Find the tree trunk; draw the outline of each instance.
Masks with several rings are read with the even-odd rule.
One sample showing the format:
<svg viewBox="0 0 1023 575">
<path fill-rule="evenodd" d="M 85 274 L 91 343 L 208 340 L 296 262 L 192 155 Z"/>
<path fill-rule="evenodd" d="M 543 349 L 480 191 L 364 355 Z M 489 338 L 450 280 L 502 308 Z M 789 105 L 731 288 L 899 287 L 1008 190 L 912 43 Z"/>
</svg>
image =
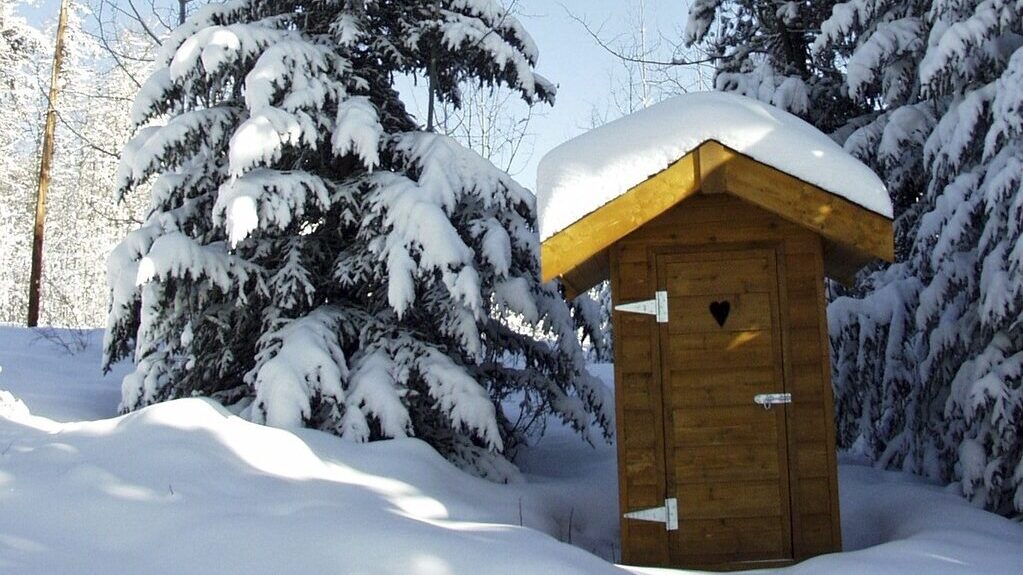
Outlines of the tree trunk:
<svg viewBox="0 0 1023 575">
<path fill-rule="evenodd" d="M 27 323 L 28 327 L 35 327 L 38 323 L 42 274 L 44 229 L 45 224 L 46 204 L 54 146 L 54 136 L 56 120 L 56 102 L 59 88 L 58 83 L 63 58 L 64 42 L 69 4 L 69 0 L 61 0 L 58 26 L 56 37 L 53 64 L 41 154 L 37 193 L 31 271 L 29 290 L 29 305 Z"/>
<path fill-rule="evenodd" d="M 435 99 L 438 89 L 436 59 L 436 54 L 432 53 L 430 59 L 428 73 L 428 87 L 429 97 L 428 102 L 427 125 L 426 131 L 433 132 L 435 124 Z"/>
</svg>

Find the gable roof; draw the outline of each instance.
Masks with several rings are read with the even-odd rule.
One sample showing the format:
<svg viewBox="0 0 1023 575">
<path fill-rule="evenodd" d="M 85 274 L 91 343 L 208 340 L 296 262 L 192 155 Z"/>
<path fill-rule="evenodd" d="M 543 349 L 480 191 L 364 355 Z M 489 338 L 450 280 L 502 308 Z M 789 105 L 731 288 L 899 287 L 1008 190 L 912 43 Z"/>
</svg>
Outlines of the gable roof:
<svg viewBox="0 0 1023 575">
<path fill-rule="evenodd" d="M 745 156 L 714 141 L 707 141 L 658 174 L 646 180 L 540 243 L 543 281 L 561 277 L 574 295 L 607 278 L 606 248 L 688 198 L 702 192 L 729 194 L 820 234 L 825 240 L 825 268 L 829 276 L 846 280 L 873 257 L 891 261 L 894 257 L 893 221 L 827 191 Z"/>
<path fill-rule="evenodd" d="M 800 119 L 756 100 L 724 93 L 705 93 L 679 96 L 581 135 L 551 151 L 541 162 L 538 175 L 538 207 L 541 237 L 541 258 L 544 281 L 562 276 L 572 292 L 582 291 L 606 277 L 606 248 L 652 219 L 700 191 L 726 192 L 821 234 L 827 242 L 826 271 L 831 277 L 848 278 L 871 258 L 894 259 L 890 200 L 882 183 L 870 169 L 844 152 L 835 142 Z"/>
<path fill-rule="evenodd" d="M 759 101 L 730 93 L 704 92 L 674 97 L 589 131 L 558 146 L 545 155 L 538 166 L 537 191 L 540 239 L 544 240 L 635 186 L 657 174 L 707 141 L 714 140 L 737 152 L 810 184 L 815 185 L 879 215 L 892 218 L 892 204 L 883 183 L 870 169 L 847 153 L 829 137 L 796 116 Z"/>
</svg>

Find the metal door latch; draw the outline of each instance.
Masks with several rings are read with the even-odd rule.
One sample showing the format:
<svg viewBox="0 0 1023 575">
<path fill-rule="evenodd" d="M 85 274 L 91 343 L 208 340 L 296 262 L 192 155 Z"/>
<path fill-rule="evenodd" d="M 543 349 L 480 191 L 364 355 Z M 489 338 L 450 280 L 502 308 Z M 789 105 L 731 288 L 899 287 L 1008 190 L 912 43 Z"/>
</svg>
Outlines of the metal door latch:
<svg viewBox="0 0 1023 575">
<path fill-rule="evenodd" d="M 668 323 L 668 300 L 666 291 L 656 291 L 654 299 L 640 301 L 616 305 L 614 309 L 619 311 L 652 315 L 656 316 L 656 323 Z"/>
<path fill-rule="evenodd" d="M 660 522 L 665 523 L 666 530 L 671 531 L 678 530 L 678 510 L 676 498 L 666 498 L 664 506 L 638 510 L 625 513 L 623 517 L 643 521 Z"/>
<path fill-rule="evenodd" d="M 792 403 L 791 393 L 771 393 L 769 394 L 758 394 L 754 396 L 754 403 L 763 406 L 765 410 L 770 410 L 772 405 Z"/>
</svg>

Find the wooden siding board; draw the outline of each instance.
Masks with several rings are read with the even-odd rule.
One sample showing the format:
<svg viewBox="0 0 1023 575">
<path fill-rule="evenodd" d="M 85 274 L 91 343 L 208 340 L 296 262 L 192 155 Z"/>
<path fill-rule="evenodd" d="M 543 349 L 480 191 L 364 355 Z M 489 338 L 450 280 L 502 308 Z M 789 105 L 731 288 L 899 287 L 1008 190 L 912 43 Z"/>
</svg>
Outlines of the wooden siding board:
<svg viewBox="0 0 1023 575">
<path fill-rule="evenodd" d="M 796 455 L 795 464 L 798 469 L 801 480 L 825 477 L 826 478 L 831 476 L 832 472 L 829 466 L 829 459 L 826 445 L 816 440 L 816 442 L 811 442 L 797 443 L 795 451 Z"/>
<path fill-rule="evenodd" d="M 685 370 L 672 370 L 672 384 L 681 387 L 685 392 L 671 396 L 671 407 L 730 406 L 749 406 L 752 397 L 775 383 L 776 378 L 772 367 L 740 369 L 732 366 L 727 366 L 699 370 L 700 377 L 688 377 Z M 682 379 L 686 382 L 684 386 L 674 383 L 678 379 Z"/>
<path fill-rule="evenodd" d="M 712 519 L 750 517 L 782 517 L 783 510 L 778 495 L 778 482 L 774 480 L 742 481 L 732 480 L 713 483 L 693 484 L 686 485 L 679 493 L 679 509 L 684 519 Z"/>
<path fill-rule="evenodd" d="M 730 445 L 727 451 L 713 445 L 691 445 L 686 450 L 689 457 L 677 459 L 675 465 L 677 482 L 681 484 L 692 483 L 705 483 L 709 481 L 738 480 L 744 481 L 757 480 L 776 480 L 780 471 L 776 452 L 763 446 L 764 440 L 750 445 Z M 769 444 L 775 440 L 772 435 Z"/>
<path fill-rule="evenodd" d="M 747 550 L 742 559 L 751 560 L 762 557 L 771 557 L 781 551 L 778 542 L 781 536 L 781 526 L 777 517 L 753 517 L 749 518 L 727 518 L 703 520 L 695 519 L 681 527 L 687 545 L 685 551 L 694 556 L 702 559 L 704 563 L 716 563 L 734 560 L 734 548 L 742 548 Z M 757 532 L 762 536 L 752 536 Z M 765 538 L 763 534 L 771 535 Z"/>
<path fill-rule="evenodd" d="M 822 394 L 822 403 L 824 410 L 826 455 L 828 459 L 830 494 L 830 512 L 825 516 L 830 524 L 830 545 L 827 545 L 827 552 L 841 551 L 842 547 L 839 492 L 838 488 L 836 434 L 834 420 L 834 400 L 831 379 L 830 341 L 826 310 L 826 297 L 823 280 L 818 279 L 814 282 L 816 289 L 816 300 L 819 313 L 819 339 L 821 351 L 820 367 L 821 371 L 821 384 L 818 388 Z M 825 271 L 825 265 L 822 252 L 815 260 L 819 278 L 823 278 Z"/>
<path fill-rule="evenodd" d="M 769 330 L 773 328 L 770 316 L 770 293 L 735 293 L 722 290 L 710 293 L 683 297 L 669 298 L 669 332 L 673 334 L 716 331 L 725 332 L 760 330 Z M 723 324 L 719 325 L 709 310 L 709 303 L 727 300 L 729 304 L 729 313 Z M 683 313 L 683 310 L 696 310 L 697 313 Z"/>
<path fill-rule="evenodd" d="M 775 443 L 778 436 L 776 419 L 773 414 L 753 404 L 751 398 L 746 405 L 718 407 L 706 407 L 686 410 L 672 409 L 673 420 L 672 436 L 677 445 L 695 446 L 719 445 L 737 446 L 748 445 L 769 445 Z"/>
</svg>

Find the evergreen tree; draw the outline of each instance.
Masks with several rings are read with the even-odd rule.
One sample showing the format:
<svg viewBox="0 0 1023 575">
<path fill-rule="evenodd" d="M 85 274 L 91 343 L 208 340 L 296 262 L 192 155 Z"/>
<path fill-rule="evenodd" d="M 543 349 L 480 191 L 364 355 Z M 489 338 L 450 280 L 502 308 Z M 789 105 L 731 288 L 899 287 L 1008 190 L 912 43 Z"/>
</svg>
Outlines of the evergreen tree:
<svg viewBox="0 0 1023 575">
<path fill-rule="evenodd" d="M 758 0 L 694 0 L 691 5 L 688 20 L 683 33 L 683 41 L 689 45 L 699 44 L 707 54 L 715 58 L 715 89 L 735 92 L 767 102 L 801 117 L 828 133 L 840 128 L 863 110 L 842 92 L 842 75 L 821 59 L 811 58 L 810 47 L 822 23 L 837 2 L 833 0 L 806 2 L 765 2 Z"/>
<path fill-rule="evenodd" d="M 529 103 L 554 100 L 553 85 L 533 72 L 538 52 L 521 25 L 493 0 L 243 0 L 200 9 L 165 42 L 158 69 L 143 87 L 132 111 L 138 134 L 126 145 L 119 175 L 123 193 L 152 181 L 152 208 L 146 223 L 117 247 L 109 265 L 112 300 L 105 363 L 133 355 L 137 369 L 124 380 L 122 409 L 126 411 L 169 398 L 208 395 L 256 421 L 279 426 L 313 426 L 355 441 L 414 435 L 427 441 L 458 465 L 500 480 L 511 472 L 503 454 L 523 443 L 528 425 L 549 414 L 560 416 L 588 438 L 594 421 L 608 434 L 611 424 L 601 384 L 586 373 L 572 315 L 553 286 L 539 284 L 534 197 L 500 170 L 447 137 L 422 130 L 406 110 L 392 82 L 397 74 L 423 79 L 438 102 L 459 105 L 459 86 L 467 82 L 510 87 Z M 546 334 L 549 343 L 537 341 L 500 320 L 512 313 Z"/>
<path fill-rule="evenodd" d="M 851 137 L 846 146 L 875 165 L 903 207 L 897 232 L 903 238 L 902 263 L 863 277 L 855 298 L 842 298 L 833 303 L 832 331 L 839 368 L 838 388 L 853 396 L 882 393 L 871 401 L 879 418 L 865 411 L 843 440 L 855 437 L 880 463 L 955 482 L 963 494 L 977 504 L 1007 515 L 1023 515 L 1023 300 L 1023 121 L 1023 1 L 905 2 L 897 6 L 875 6 L 859 1 L 832 15 L 818 44 L 855 39 L 849 70 L 848 90 L 858 97 L 884 103 L 880 114 Z M 885 351 L 864 374 L 863 361 L 846 361 L 857 341 L 884 342 Z"/>
<path fill-rule="evenodd" d="M 804 26 L 800 45 L 815 84 L 823 78 L 841 79 L 822 94 L 810 89 L 806 117 L 883 175 L 896 208 L 896 245 L 899 264 L 862 272 L 854 288 L 828 306 L 835 371 L 839 445 L 860 450 L 881 464 L 954 482 L 973 502 L 1009 516 L 1023 514 L 1023 349 L 1023 240 L 1023 121 L 1023 2 L 1016 0 L 946 0 L 932 1 L 855 0 L 846 2 L 783 2 L 774 13 L 813 14 L 815 24 Z M 743 10 L 749 23 L 722 27 L 726 46 L 752 46 L 719 74 L 719 89 L 742 89 L 743 83 L 728 80 L 733 69 L 748 72 L 778 57 L 748 31 L 768 28 L 746 2 L 709 1 L 695 3 L 689 29 L 697 40 L 726 9 Z M 847 111 L 833 117 L 835 101 L 848 101 Z M 769 90 L 746 93 L 773 101 Z"/>
</svg>

